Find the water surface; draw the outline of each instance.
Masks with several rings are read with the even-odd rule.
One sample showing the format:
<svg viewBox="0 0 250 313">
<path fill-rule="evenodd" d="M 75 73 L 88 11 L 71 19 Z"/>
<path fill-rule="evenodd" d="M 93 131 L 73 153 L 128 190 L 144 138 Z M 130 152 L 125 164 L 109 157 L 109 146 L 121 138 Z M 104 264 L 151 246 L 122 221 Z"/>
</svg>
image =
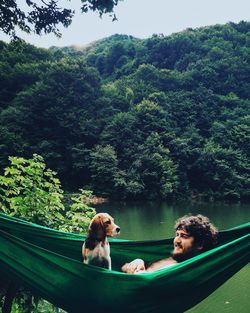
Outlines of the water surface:
<svg viewBox="0 0 250 313">
<path fill-rule="evenodd" d="M 176 219 L 186 214 L 202 214 L 208 216 L 215 225 L 220 230 L 231 228 L 247 222 L 250 220 L 250 203 L 205 202 L 187 201 L 185 202 L 133 202 L 111 202 L 105 203 L 96 207 L 98 212 L 104 211 L 109 213 L 115 218 L 116 222 L 121 228 L 121 238 L 126 239 L 142 240 L 151 239 L 160 239 L 174 236 L 174 231 L 173 227 Z"/>
</svg>

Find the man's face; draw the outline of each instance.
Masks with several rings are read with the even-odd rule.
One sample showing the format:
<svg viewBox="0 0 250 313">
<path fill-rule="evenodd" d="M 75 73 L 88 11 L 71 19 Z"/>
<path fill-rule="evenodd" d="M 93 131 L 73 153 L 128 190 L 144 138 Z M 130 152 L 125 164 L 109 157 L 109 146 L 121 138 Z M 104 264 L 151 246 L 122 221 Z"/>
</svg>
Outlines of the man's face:
<svg viewBox="0 0 250 313">
<path fill-rule="evenodd" d="M 176 232 L 176 234 L 173 243 L 174 244 L 173 257 L 177 259 L 183 260 L 192 256 L 196 252 L 197 248 L 194 243 L 194 237 L 189 234 L 185 229 L 178 229 Z"/>
</svg>

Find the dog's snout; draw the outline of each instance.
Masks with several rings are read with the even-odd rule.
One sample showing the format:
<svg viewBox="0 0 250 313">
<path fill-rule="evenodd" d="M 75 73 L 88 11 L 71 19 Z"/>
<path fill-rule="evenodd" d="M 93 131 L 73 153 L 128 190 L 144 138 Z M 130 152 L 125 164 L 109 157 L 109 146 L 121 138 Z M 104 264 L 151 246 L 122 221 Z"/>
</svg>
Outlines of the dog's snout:
<svg viewBox="0 0 250 313">
<path fill-rule="evenodd" d="M 117 227 L 116 230 L 117 233 L 121 232 L 120 231 L 120 227 Z"/>
</svg>

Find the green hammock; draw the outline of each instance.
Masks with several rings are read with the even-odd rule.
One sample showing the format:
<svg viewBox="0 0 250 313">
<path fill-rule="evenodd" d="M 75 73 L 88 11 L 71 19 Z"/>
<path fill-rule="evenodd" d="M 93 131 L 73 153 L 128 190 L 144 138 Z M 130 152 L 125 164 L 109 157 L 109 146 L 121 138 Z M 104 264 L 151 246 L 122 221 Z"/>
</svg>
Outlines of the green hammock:
<svg viewBox="0 0 250 313">
<path fill-rule="evenodd" d="M 81 235 L 61 232 L 0 214 L 0 268 L 13 279 L 29 289 L 34 293 L 67 311 L 79 313 L 84 312 L 155 312 L 173 313 L 185 311 L 201 301 L 249 262 L 250 254 L 249 240 L 250 223 L 245 224 L 226 231 L 220 232 L 219 246 L 214 249 L 169 268 L 150 273 L 132 275 L 119 272 L 121 265 L 137 257 L 150 261 L 165 257 L 172 249 L 172 239 L 145 241 L 131 241 L 115 239 L 110 239 L 112 263 L 113 271 L 82 264 L 81 251 L 81 246 L 85 237 Z"/>
</svg>

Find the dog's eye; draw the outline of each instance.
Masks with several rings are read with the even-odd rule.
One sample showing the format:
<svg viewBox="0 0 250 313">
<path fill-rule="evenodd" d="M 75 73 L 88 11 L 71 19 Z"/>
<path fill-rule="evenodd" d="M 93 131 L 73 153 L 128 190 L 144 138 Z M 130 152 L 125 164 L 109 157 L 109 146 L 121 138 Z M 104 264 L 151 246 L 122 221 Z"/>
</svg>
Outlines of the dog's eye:
<svg viewBox="0 0 250 313">
<path fill-rule="evenodd" d="M 112 221 L 108 220 L 103 223 L 106 225 L 108 225 L 112 223 L 110 222 Z"/>
</svg>

